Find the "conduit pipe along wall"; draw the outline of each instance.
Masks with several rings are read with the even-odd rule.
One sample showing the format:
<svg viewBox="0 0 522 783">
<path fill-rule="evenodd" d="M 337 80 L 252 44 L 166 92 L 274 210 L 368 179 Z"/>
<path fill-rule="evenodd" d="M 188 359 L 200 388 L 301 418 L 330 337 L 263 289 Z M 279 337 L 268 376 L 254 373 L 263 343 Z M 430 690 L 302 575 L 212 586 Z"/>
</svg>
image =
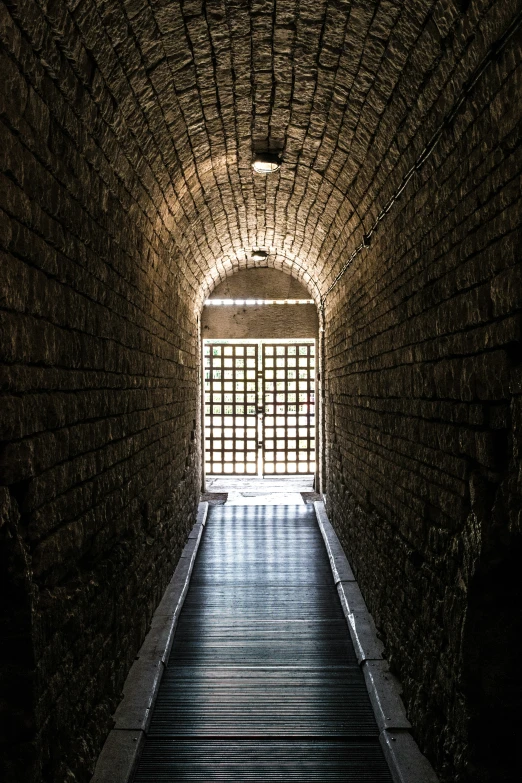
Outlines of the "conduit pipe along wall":
<svg viewBox="0 0 522 783">
<path fill-rule="evenodd" d="M 423 82 L 412 62 L 403 75 L 411 80 L 411 114 L 395 138 L 383 133 L 378 142 L 388 152 L 381 165 L 391 167 L 398 147 L 405 150 L 386 183 L 376 169 L 371 194 L 380 189 L 379 199 L 365 196 L 360 245 L 325 292 L 327 390 L 325 403 L 328 451 L 327 500 L 332 521 L 351 556 L 362 591 L 380 629 L 392 668 L 404 685 L 404 698 L 418 741 L 446 781 L 515 781 L 519 765 L 513 731 L 517 721 L 520 674 L 516 650 L 521 629 L 519 564 L 521 552 L 520 416 L 521 370 L 520 174 L 522 165 L 520 141 L 521 37 L 515 3 L 484 8 L 460 66 L 447 70 L 433 58 L 431 78 Z M 433 90 L 439 90 L 439 102 L 424 118 L 427 141 L 442 116 L 452 117 L 411 174 L 424 133 L 406 145 L 412 123 Z M 383 204 L 389 204 L 380 226 L 376 219 Z M 390 197 L 396 187 L 402 192 L 395 204 Z M 431 34 L 425 31 L 426 58 Z M 371 242 L 367 229 L 377 224 Z M 398 105 L 389 107 L 390 114 L 402 111 Z"/>
</svg>

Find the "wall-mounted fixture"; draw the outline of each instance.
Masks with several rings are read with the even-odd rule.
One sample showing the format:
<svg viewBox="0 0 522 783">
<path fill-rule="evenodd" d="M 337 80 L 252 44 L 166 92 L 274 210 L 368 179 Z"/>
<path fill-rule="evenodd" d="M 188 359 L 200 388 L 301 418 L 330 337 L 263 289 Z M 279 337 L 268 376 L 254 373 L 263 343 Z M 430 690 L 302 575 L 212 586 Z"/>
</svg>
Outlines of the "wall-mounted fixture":
<svg viewBox="0 0 522 783">
<path fill-rule="evenodd" d="M 268 252 L 262 249 L 253 249 L 251 255 L 251 260 L 256 261 L 263 261 L 267 259 L 269 254 Z"/>
<path fill-rule="evenodd" d="M 252 161 L 252 167 L 255 172 L 266 175 L 277 171 L 281 165 L 281 159 L 279 155 L 275 153 L 265 152 L 255 152 Z"/>
</svg>

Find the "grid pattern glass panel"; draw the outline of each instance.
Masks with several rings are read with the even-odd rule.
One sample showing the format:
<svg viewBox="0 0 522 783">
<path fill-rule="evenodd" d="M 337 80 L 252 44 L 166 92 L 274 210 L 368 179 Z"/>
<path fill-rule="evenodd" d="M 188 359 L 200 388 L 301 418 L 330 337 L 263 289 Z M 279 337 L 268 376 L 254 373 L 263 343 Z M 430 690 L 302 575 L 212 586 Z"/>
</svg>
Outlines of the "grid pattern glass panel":
<svg viewBox="0 0 522 783">
<path fill-rule="evenodd" d="M 265 475 L 282 474 L 315 473 L 315 344 L 263 344 L 262 349 L 263 370 L 262 374 L 263 420 L 263 471 Z"/>
<path fill-rule="evenodd" d="M 244 475 L 257 473 L 258 434 L 257 401 L 257 380 L 258 348 L 256 344 L 226 345 L 204 344 L 205 464 L 207 474 Z"/>
</svg>

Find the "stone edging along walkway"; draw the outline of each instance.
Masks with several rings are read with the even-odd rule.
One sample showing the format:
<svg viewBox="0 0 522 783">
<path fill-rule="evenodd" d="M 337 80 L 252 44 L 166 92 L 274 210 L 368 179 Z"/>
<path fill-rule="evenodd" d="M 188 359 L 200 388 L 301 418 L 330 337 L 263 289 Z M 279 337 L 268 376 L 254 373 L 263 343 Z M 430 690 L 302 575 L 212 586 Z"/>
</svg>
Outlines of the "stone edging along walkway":
<svg viewBox="0 0 522 783">
<path fill-rule="evenodd" d="M 383 646 L 378 638 L 374 621 L 367 608 L 343 548 L 328 518 L 323 501 L 316 501 L 314 505 L 318 522 L 326 547 L 334 579 L 353 642 L 358 662 L 362 669 L 380 733 L 379 738 L 395 783 L 438 783 L 438 779 L 430 763 L 421 752 L 410 732 L 411 727 L 400 694 L 400 686 L 389 670 L 387 662 L 382 656 Z"/>
<path fill-rule="evenodd" d="M 114 715 L 115 725 L 109 734 L 97 762 L 91 783 L 129 783 L 144 742 L 159 686 L 171 648 L 177 622 L 188 588 L 192 571 L 208 513 L 208 502 L 199 503 L 197 521 L 190 534 L 173 576 L 154 615 L 150 629 L 124 685 L 123 698 Z M 400 688 L 382 656 L 383 647 L 378 638 L 373 620 L 367 609 L 347 558 L 328 518 L 322 501 L 316 501 L 314 505 L 319 526 L 327 551 L 333 575 L 358 659 L 363 672 L 380 733 L 380 740 L 395 783 L 438 783 L 438 779 L 427 759 L 421 753 L 410 732 L 411 725 L 408 721 L 400 695 Z"/>
<path fill-rule="evenodd" d="M 209 503 L 199 503 L 197 520 L 190 534 L 172 578 L 154 614 L 150 629 L 125 682 L 122 699 L 114 715 L 115 725 L 109 734 L 98 759 L 91 783 L 126 783 L 130 780 L 143 745 L 161 680 L 170 652 L 178 619 L 185 599 L 207 516 Z"/>
</svg>

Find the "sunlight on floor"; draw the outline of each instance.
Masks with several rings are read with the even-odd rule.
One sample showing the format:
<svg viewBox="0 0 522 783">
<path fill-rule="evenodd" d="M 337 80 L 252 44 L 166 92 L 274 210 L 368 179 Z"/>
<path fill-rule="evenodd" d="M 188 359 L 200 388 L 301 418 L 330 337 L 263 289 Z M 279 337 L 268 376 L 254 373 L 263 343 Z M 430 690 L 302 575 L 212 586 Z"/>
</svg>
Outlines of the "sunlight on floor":
<svg viewBox="0 0 522 783">
<path fill-rule="evenodd" d="M 206 485 L 206 492 L 228 493 L 227 505 L 305 505 L 300 492 L 313 492 L 314 475 L 281 478 L 233 477 L 217 477 L 207 478 Z"/>
</svg>

